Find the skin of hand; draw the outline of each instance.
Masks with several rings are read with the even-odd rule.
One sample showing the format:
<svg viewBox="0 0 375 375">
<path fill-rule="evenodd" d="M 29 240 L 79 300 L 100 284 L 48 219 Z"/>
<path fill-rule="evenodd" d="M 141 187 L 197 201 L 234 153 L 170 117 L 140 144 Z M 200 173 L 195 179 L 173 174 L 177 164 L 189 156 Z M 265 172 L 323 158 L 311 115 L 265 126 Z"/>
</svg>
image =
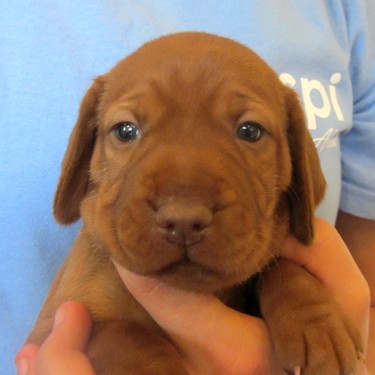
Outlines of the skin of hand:
<svg viewBox="0 0 375 375">
<path fill-rule="evenodd" d="M 166 332 L 181 354 L 189 373 L 193 375 L 214 374 L 258 375 L 262 374 L 285 375 L 284 371 L 279 367 L 273 353 L 271 341 L 265 323 L 260 319 L 243 314 L 229 308 L 213 296 L 180 290 L 154 279 L 134 274 L 114 263 L 128 289 Z M 370 299 L 368 286 L 342 239 L 331 225 L 320 219 L 316 220 L 316 242 L 308 249 L 291 237 L 287 240 L 280 256 L 300 264 L 317 277 L 330 291 L 336 300 L 354 321 L 366 340 L 368 336 L 369 304 Z M 90 320 L 87 312 L 83 306 L 75 302 L 69 302 L 62 305 L 64 318 L 61 322 L 58 311 L 54 330 L 41 348 L 28 345 L 22 348 L 18 354 L 16 360 L 20 375 L 65 375 L 76 373 L 83 375 L 95 374 L 83 352 L 90 332 Z M 365 375 L 367 370 L 363 364 L 358 374 Z M 344 279 L 346 288 L 341 287 Z"/>
<path fill-rule="evenodd" d="M 40 348 L 36 345 L 28 344 L 21 348 L 15 359 L 19 375 L 69 375 L 73 374 L 88 375 L 96 374 L 84 352 L 90 334 L 91 326 L 91 320 L 88 310 L 81 304 L 74 301 L 69 301 L 61 305 L 56 313 L 53 331 Z"/>
<path fill-rule="evenodd" d="M 362 218 L 340 211 L 338 215 L 336 226 L 339 232 L 350 250 L 353 257 L 361 271 L 365 277 L 370 288 L 371 299 L 369 340 L 368 344 L 367 361 L 367 366 L 370 373 L 375 374 L 375 255 L 375 220 L 371 220 Z"/>
</svg>

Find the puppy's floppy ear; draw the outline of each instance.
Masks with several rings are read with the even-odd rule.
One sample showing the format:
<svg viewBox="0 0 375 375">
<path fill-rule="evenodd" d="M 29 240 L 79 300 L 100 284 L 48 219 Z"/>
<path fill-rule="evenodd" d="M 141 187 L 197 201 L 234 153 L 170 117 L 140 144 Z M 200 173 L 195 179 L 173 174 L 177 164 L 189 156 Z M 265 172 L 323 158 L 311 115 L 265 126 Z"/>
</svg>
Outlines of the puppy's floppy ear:
<svg viewBox="0 0 375 375">
<path fill-rule="evenodd" d="M 300 241 L 305 244 L 311 244 L 314 234 L 314 218 L 316 206 L 320 203 L 324 196 L 326 184 L 320 165 L 319 157 L 315 146 L 306 125 L 305 117 L 296 93 L 288 87 L 285 87 L 285 95 L 286 107 L 288 118 L 288 138 L 292 164 L 292 182 L 288 192 L 290 211 L 290 227 L 291 233 Z"/>
<path fill-rule="evenodd" d="M 55 196 L 53 209 L 56 220 L 62 224 L 69 224 L 74 222 L 79 219 L 80 215 L 79 208 L 82 200 L 86 194 L 89 182 L 89 174 L 90 162 L 95 142 L 97 125 L 97 111 L 105 80 L 104 76 L 99 76 L 95 80 L 83 98 L 81 102 L 78 119 L 72 131 L 62 165 L 62 169 Z"/>
</svg>

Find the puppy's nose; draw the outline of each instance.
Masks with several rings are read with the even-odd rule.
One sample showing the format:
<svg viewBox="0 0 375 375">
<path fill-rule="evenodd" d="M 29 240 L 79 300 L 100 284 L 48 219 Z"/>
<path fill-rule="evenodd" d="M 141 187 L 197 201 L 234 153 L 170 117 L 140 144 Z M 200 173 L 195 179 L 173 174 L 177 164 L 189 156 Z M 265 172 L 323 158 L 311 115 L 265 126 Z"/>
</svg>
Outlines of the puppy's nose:
<svg viewBox="0 0 375 375">
<path fill-rule="evenodd" d="M 212 221 L 212 211 L 203 205 L 194 204 L 192 205 L 186 202 L 171 202 L 163 205 L 159 208 L 156 214 L 156 222 L 165 234 L 167 239 L 171 242 L 183 246 L 189 246 L 202 240 L 203 236 L 202 231 L 210 225 Z"/>
</svg>

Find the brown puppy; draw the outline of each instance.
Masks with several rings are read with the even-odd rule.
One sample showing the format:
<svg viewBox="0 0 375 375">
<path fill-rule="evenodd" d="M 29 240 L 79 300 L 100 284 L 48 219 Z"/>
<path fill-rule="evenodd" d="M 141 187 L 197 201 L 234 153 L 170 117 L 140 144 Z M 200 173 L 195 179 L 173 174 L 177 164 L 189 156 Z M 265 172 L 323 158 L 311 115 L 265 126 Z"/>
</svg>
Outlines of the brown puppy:
<svg viewBox="0 0 375 375">
<path fill-rule="evenodd" d="M 272 263 L 287 235 L 291 233 L 307 245 L 313 240 L 313 211 L 323 197 L 325 185 L 314 145 L 306 128 L 303 114 L 295 93 L 280 83 L 276 74 L 251 50 L 231 40 L 203 33 L 181 33 L 160 38 L 147 44 L 115 66 L 109 73 L 97 78 L 83 99 L 78 119 L 69 142 L 55 199 L 54 213 L 59 223 L 68 224 L 82 217 L 83 225 L 75 244 L 59 273 L 28 341 L 41 344 L 51 330 L 54 312 L 61 302 L 73 299 L 83 302 L 90 309 L 94 323 L 88 353 L 98 374 L 187 374 L 175 350 L 161 330 L 128 292 L 115 271 L 111 258 L 133 272 L 151 276 L 185 289 L 215 293 L 231 306 L 239 306 L 238 292 L 250 277 L 264 269 L 257 291 L 262 314 L 269 326 L 277 355 L 282 366 L 289 371 L 299 367 L 305 375 L 344 375 L 354 373 L 361 345 L 358 333 L 321 285 L 303 269 L 287 261 L 278 261 L 275 268 Z"/>
</svg>

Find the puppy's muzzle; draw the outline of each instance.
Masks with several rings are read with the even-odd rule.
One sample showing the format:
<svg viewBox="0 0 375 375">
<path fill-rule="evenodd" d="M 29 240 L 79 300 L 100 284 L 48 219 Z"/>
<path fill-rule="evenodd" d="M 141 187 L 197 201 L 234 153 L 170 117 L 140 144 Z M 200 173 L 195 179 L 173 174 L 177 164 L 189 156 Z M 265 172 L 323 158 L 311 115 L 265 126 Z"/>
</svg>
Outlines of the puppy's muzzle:
<svg viewBox="0 0 375 375">
<path fill-rule="evenodd" d="M 169 241 L 180 246 L 187 247 L 199 242 L 203 239 L 205 231 L 211 224 L 213 219 L 213 212 L 202 204 L 197 203 L 193 205 L 190 201 L 178 200 L 166 203 L 159 208 L 156 214 L 156 221 L 160 231 L 165 237 Z"/>
</svg>

